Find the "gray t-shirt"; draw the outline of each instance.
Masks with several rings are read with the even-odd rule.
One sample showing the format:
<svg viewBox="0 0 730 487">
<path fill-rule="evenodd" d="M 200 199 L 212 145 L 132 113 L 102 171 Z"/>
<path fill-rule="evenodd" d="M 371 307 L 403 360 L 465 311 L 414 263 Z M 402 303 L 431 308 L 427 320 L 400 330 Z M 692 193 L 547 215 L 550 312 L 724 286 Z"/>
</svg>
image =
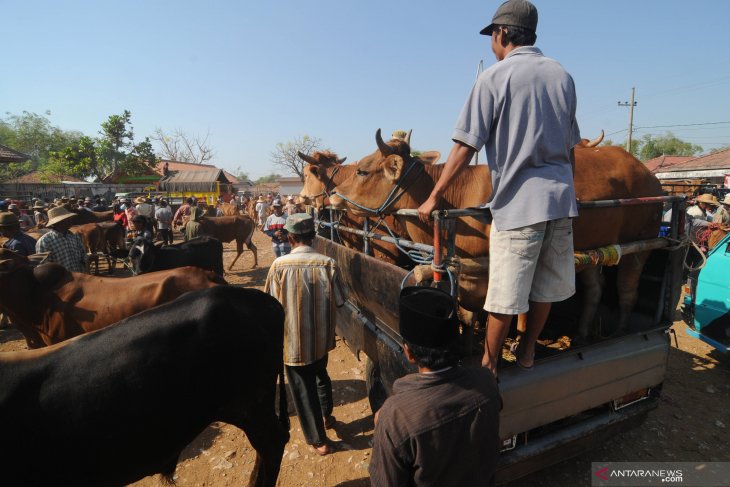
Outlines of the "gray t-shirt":
<svg viewBox="0 0 730 487">
<path fill-rule="evenodd" d="M 581 140 L 575 116 L 577 102 L 573 79 L 557 61 L 544 56 L 537 47 L 527 46 L 514 49 L 501 61 L 493 65 L 479 76 L 460 115 L 452 138 L 479 150 L 485 145 L 492 181 L 493 190 L 490 200 L 484 205 L 491 209 L 496 227 L 500 231 L 509 230 L 541 222 L 578 215 L 569 151 Z"/>
</svg>

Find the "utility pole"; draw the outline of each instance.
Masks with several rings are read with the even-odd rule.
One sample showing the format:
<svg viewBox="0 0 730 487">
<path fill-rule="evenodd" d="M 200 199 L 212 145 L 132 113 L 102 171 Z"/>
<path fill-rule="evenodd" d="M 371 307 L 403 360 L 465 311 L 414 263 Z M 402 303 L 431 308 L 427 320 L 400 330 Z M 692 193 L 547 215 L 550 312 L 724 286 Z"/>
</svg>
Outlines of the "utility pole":
<svg viewBox="0 0 730 487">
<path fill-rule="evenodd" d="M 635 87 L 632 87 L 631 102 L 618 102 L 618 106 L 629 107 L 629 119 L 628 134 L 626 151 L 631 153 L 631 149 L 633 126 L 633 112 L 634 108 L 638 103 L 634 101 L 635 95 Z"/>
</svg>

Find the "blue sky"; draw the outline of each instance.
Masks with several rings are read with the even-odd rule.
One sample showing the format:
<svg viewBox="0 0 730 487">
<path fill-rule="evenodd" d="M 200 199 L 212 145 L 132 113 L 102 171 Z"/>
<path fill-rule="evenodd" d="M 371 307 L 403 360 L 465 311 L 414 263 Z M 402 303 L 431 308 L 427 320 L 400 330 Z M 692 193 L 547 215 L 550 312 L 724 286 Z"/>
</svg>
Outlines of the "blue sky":
<svg viewBox="0 0 730 487">
<path fill-rule="evenodd" d="M 322 139 L 324 146 L 353 161 L 375 150 L 374 133 L 379 126 L 386 135 L 399 128 L 413 128 L 412 144 L 415 150 L 441 150 L 443 162 L 450 148 L 453 125 L 474 80 L 480 59 L 488 66 L 495 62 L 487 37 L 478 35 L 501 1 L 497 0 L 307 1 L 119 1 L 0 0 L 3 23 L 3 74 L 0 78 L 0 113 L 50 112 L 53 125 L 95 135 L 106 116 L 130 109 L 137 139 L 151 134 L 156 127 L 210 136 L 209 141 L 217 153 L 213 163 L 229 170 L 240 168 L 255 179 L 276 170 L 269 158 L 276 145 L 306 134 Z M 578 95 L 578 119 L 584 137 L 594 138 L 602 128 L 614 142 L 626 139 L 629 109 L 616 104 L 627 100 L 636 86 L 635 135 L 672 133 L 709 150 L 730 144 L 730 3 L 726 0 L 615 0 L 608 2 L 588 0 L 534 0 L 540 15 L 537 46 L 548 56 L 559 60 L 575 78 Z"/>
</svg>

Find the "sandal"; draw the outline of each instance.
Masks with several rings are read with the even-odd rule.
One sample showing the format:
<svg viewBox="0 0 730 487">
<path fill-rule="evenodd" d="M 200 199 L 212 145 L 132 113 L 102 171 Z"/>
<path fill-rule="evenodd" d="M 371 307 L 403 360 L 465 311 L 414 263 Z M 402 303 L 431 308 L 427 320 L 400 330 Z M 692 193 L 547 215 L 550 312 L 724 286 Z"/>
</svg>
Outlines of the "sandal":
<svg viewBox="0 0 730 487">
<path fill-rule="evenodd" d="M 522 363 L 520 359 L 520 346 L 521 342 L 515 342 L 510 346 L 510 351 L 514 356 L 516 365 L 523 370 L 529 371 L 534 368 L 534 353 L 532 358 L 533 362 L 531 366 L 527 366 Z"/>
</svg>

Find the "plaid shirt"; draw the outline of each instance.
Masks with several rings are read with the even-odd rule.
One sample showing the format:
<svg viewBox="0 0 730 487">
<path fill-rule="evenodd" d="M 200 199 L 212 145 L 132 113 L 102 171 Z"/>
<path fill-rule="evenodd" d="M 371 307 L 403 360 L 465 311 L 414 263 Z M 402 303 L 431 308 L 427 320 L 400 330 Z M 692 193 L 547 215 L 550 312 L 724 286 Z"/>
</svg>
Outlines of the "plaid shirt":
<svg viewBox="0 0 730 487">
<path fill-rule="evenodd" d="M 285 309 L 284 364 L 292 366 L 306 365 L 323 358 L 335 345 L 335 308 L 343 305 L 346 294 L 339 277 L 336 262 L 331 258 L 316 252 L 311 246 L 301 246 L 295 248 L 290 254 L 277 258 L 270 267 L 265 286 L 265 291 L 278 300 Z"/>
<path fill-rule="evenodd" d="M 61 233 L 55 230 L 52 230 L 39 238 L 36 244 L 36 252 L 51 252 L 47 261 L 57 263 L 61 265 L 71 272 L 79 272 L 83 273 L 87 271 L 87 256 L 81 235 L 69 233 Z"/>
</svg>

